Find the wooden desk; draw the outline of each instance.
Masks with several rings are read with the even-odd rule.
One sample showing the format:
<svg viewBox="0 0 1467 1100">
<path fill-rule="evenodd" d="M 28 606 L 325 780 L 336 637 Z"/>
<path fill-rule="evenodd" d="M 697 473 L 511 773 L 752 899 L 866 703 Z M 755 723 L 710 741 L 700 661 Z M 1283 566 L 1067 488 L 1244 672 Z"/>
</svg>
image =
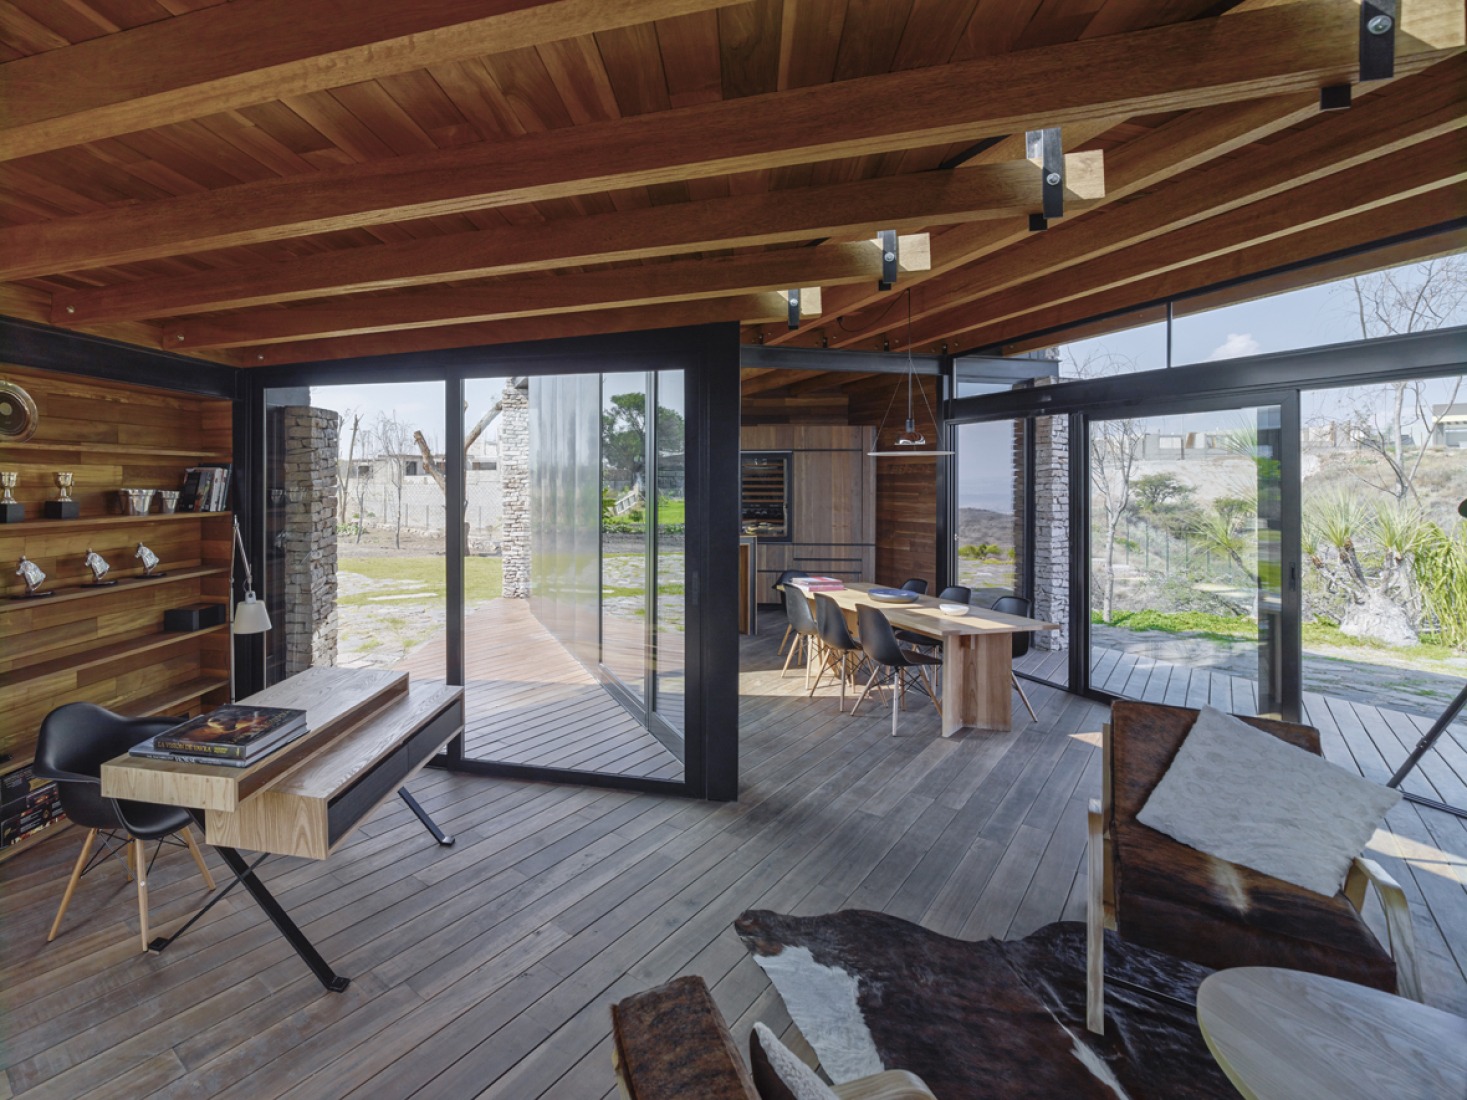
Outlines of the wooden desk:
<svg viewBox="0 0 1467 1100">
<path fill-rule="evenodd" d="M 407 673 L 315 667 L 241 701 L 248 704 L 305 709 L 310 732 L 251 768 L 234 768 L 123 756 L 102 765 L 101 783 L 104 796 L 188 807 L 203 824 L 207 843 L 215 846 L 235 874 L 235 880 L 218 892 L 172 936 L 152 941 L 151 950 L 162 951 L 237 884 L 243 884 L 328 989 L 340 992 L 349 980 L 336 976 L 253 872 L 268 854 L 327 859 L 373 811 L 396 792 L 442 845 L 451 843 L 402 785 L 464 729 L 463 688 L 431 683 L 411 684 Z M 238 853 L 241 848 L 264 854 L 251 865 Z"/>
<path fill-rule="evenodd" d="M 1263 1100 L 1318 1096 L 1344 1100 L 1390 1097 L 1394 1100 L 1438 1100 L 1467 1097 L 1467 1019 L 1371 988 L 1315 974 L 1266 966 L 1222 970 L 1207 977 L 1198 991 L 1197 1012 L 1202 1033 L 1217 1062 L 1245 1098 Z"/>
<path fill-rule="evenodd" d="M 966 616 L 954 617 L 941 613 L 938 599 L 922 596 L 915 604 L 899 605 L 880 602 L 865 595 L 875 585 L 850 581 L 844 589 L 826 593 L 842 608 L 854 634 L 856 626 L 856 606 L 863 603 L 881 610 L 894 627 L 931 637 L 942 644 L 942 736 L 949 737 L 968 728 L 992 731 L 1008 731 L 1012 722 L 1012 635 L 1017 632 L 1059 629 L 1059 625 L 972 607 Z"/>
</svg>

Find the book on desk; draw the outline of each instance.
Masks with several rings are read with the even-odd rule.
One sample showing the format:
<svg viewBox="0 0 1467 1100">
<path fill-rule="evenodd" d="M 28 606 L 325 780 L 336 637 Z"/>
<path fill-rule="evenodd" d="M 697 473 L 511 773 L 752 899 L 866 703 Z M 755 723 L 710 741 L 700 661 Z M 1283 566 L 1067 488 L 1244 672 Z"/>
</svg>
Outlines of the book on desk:
<svg viewBox="0 0 1467 1100">
<path fill-rule="evenodd" d="M 306 711 L 298 709 L 228 704 L 204 715 L 186 720 L 131 749 L 132 756 L 239 767 L 247 767 L 308 732 Z"/>
</svg>

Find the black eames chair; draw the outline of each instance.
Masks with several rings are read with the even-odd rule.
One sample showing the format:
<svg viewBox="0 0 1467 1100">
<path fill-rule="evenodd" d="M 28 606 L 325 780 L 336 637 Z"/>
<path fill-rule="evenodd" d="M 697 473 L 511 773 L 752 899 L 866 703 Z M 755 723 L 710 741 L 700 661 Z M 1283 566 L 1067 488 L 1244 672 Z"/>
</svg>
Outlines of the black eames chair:
<svg viewBox="0 0 1467 1100">
<path fill-rule="evenodd" d="M 840 678 L 840 698 L 839 709 L 843 712 L 847 686 L 856 672 L 863 646 L 851 636 L 842 608 L 830 597 L 817 592 L 816 597 L 816 618 L 820 641 L 821 667 L 809 694 L 813 695 L 826 671 L 834 668 Z"/>
<path fill-rule="evenodd" d="M 787 634 L 792 631 L 795 635 L 781 673 L 783 678 L 798 651 L 802 652 L 806 670 L 806 686 L 809 687 L 809 667 L 813 657 L 813 647 L 818 646 L 819 637 L 816 621 L 810 609 L 808 599 L 803 591 L 792 587 L 786 590 L 784 606 L 789 625 Z"/>
<path fill-rule="evenodd" d="M 1032 617 L 1032 602 L 1022 597 L 1010 595 L 998 598 L 993 604 L 991 609 L 998 612 L 1028 618 Z M 1032 642 L 1032 631 L 1012 634 L 1013 643 L 1012 658 L 1017 659 L 1026 655 L 1030 650 Z M 1011 680 L 1032 719 L 1037 721 L 1037 717 L 1016 673 L 1011 670 Z"/>
<path fill-rule="evenodd" d="M 899 700 L 904 697 L 907 684 L 918 681 L 931 700 L 940 717 L 942 708 L 925 669 L 940 665 L 941 659 L 935 656 L 902 647 L 884 613 L 870 605 L 857 605 L 858 630 L 865 655 L 876 666 L 852 712 L 853 716 L 885 670 L 882 683 L 890 686 L 892 696 L 891 711 L 892 737 L 897 735 Z"/>
<path fill-rule="evenodd" d="M 919 595 L 925 595 L 928 588 L 928 581 L 918 578 L 913 578 L 905 581 L 901 586 L 902 590 L 913 592 Z"/>
<path fill-rule="evenodd" d="M 144 842 L 156 840 L 160 849 L 164 840 L 178 833 L 192 855 L 210 892 L 216 887 L 189 828 L 194 818 L 185 808 L 107 798 L 101 794 L 100 765 L 128 751 L 131 747 L 178 724 L 175 718 L 127 718 L 90 703 L 72 703 L 56 708 L 43 720 L 37 743 L 34 770 L 38 777 L 56 781 L 61 805 L 68 818 L 88 830 L 47 939 L 54 940 L 80 877 L 106 857 L 122 851 L 112 845 L 118 833 L 124 834 L 137 884 L 143 950 L 147 952 L 149 941 L 147 874 L 152 862 L 145 857 Z M 99 833 L 103 834 L 103 847 L 91 855 Z"/>
<path fill-rule="evenodd" d="M 783 571 L 773 587 L 778 594 L 782 605 L 786 605 L 789 597 L 789 593 L 786 587 L 789 581 L 810 575 L 803 571 L 791 569 Z M 789 642 L 793 629 L 793 625 L 788 625 L 776 654 L 783 654 L 785 645 Z"/>
</svg>

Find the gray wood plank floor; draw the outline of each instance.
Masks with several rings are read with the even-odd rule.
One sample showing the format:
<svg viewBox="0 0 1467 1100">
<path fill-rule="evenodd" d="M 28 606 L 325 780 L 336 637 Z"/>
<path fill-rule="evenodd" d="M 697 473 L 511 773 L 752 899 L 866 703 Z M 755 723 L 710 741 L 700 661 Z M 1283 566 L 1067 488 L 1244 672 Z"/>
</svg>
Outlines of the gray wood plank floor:
<svg viewBox="0 0 1467 1100">
<path fill-rule="evenodd" d="M 387 805 L 328 863 L 272 859 L 263 872 L 281 900 L 352 986 L 344 995 L 326 995 L 251 902 L 231 896 L 162 957 L 139 954 L 132 889 L 114 865 L 85 878 L 56 942 L 43 942 L 80 836 L 71 829 L 0 867 L 0 978 L 5 1013 L 0 1098 L 100 1096 L 354 1098 L 428 1097 L 579 1098 L 612 1095 L 608 1004 L 682 973 L 703 974 L 741 1044 L 756 1019 L 788 1033 L 783 1005 L 730 929 L 737 913 L 752 906 L 809 914 L 853 906 L 889 911 L 958 937 L 1018 936 L 1054 919 L 1082 916 L 1085 800 L 1098 790 L 1100 706 L 1036 684 L 1029 692 L 1040 717 L 1009 732 L 941 741 L 930 705 L 913 697 L 894 739 L 883 707 L 837 715 L 833 688 L 807 700 L 800 676 L 779 677 L 772 618 L 765 636 L 744 640 L 741 708 L 742 794 L 738 803 L 718 805 L 650 795 L 424 773 L 412 789 L 459 843 L 440 850 L 400 803 Z M 1451 878 L 1414 870 L 1467 848 L 1443 823 L 1418 820 L 1393 824 L 1400 855 L 1382 854 L 1392 872 L 1412 879 L 1419 937 L 1437 969 L 1428 991 L 1436 1003 L 1467 1011 L 1467 985 L 1458 966 L 1467 938 Z M 166 928 L 192 911 L 203 891 L 186 855 L 168 850 L 150 876 L 155 926 Z"/>
</svg>

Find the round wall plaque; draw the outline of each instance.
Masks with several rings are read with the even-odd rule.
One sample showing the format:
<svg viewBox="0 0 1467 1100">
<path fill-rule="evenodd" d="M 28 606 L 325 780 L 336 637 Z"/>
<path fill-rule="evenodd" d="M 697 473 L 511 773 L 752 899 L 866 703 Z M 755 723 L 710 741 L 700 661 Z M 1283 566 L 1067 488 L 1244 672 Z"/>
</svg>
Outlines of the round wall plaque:
<svg viewBox="0 0 1467 1100">
<path fill-rule="evenodd" d="M 0 379 L 0 442 L 13 443 L 23 442 L 33 436 L 38 424 L 38 413 L 36 403 L 22 387 L 8 380 Z"/>
</svg>

